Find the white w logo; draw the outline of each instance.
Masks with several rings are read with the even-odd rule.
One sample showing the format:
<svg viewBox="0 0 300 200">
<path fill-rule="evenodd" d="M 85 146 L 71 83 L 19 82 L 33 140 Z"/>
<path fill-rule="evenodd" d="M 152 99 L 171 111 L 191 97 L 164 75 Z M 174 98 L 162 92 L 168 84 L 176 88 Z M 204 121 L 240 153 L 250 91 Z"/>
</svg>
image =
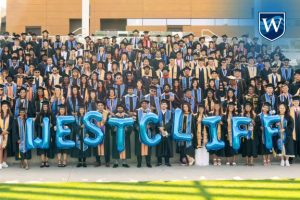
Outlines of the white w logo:
<svg viewBox="0 0 300 200">
<path fill-rule="evenodd" d="M 272 18 L 270 23 L 268 26 L 267 22 L 267 18 L 262 18 L 266 31 L 267 32 L 269 32 L 272 25 L 276 33 L 277 32 L 278 32 L 282 19 L 281 17 L 278 23 L 278 26 L 276 23 L 274 19 L 275 18 Z"/>
</svg>

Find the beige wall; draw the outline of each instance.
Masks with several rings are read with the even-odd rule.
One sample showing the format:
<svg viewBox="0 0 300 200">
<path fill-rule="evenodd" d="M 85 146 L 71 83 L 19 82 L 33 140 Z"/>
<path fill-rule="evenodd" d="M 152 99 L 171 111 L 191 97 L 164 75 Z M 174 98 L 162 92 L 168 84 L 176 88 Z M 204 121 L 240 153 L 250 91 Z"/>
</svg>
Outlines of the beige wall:
<svg viewBox="0 0 300 200">
<path fill-rule="evenodd" d="M 183 0 L 108 0 L 90 0 L 91 4 L 90 30 L 91 34 L 100 29 L 100 19 L 109 18 L 251 18 L 251 7 L 253 7 L 252 0 L 245 0 L 241 1 L 233 0 Z M 69 19 L 77 19 L 81 18 L 81 0 L 7 0 L 7 30 L 10 32 L 20 32 L 25 31 L 25 26 L 41 26 L 42 30 L 47 29 L 50 33 L 57 34 L 67 34 L 69 30 Z M 138 29 L 142 30 L 144 29 L 156 31 L 166 31 L 166 26 L 158 26 L 143 27 L 139 26 Z M 184 27 L 187 29 L 199 31 L 197 27 Z M 126 29 L 131 30 L 131 26 Z"/>
</svg>

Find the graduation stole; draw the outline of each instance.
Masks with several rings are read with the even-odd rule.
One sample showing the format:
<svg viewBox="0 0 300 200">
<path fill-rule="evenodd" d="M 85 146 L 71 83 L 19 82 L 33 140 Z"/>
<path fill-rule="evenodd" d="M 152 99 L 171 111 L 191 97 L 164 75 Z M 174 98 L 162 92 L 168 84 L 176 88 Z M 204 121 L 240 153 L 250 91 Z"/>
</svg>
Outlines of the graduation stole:
<svg viewBox="0 0 300 200">
<path fill-rule="evenodd" d="M 137 96 L 133 94 L 134 95 L 130 95 L 128 94 L 126 95 L 125 96 L 125 101 L 126 107 L 129 111 L 130 109 L 130 97 L 132 97 L 133 105 L 134 106 L 132 106 L 134 110 L 135 110 L 135 109 L 137 105 Z"/>
<path fill-rule="evenodd" d="M 193 113 L 194 110 L 195 104 L 193 96 L 192 98 L 190 98 L 184 97 L 184 100 L 191 104 L 191 109 Z"/>
<path fill-rule="evenodd" d="M 169 77 L 173 79 L 176 79 L 177 77 L 177 72 L 178 74 L 177 70 L 177 66 L 175 63 L 173 67 L 170 65 L 168 66 L 169 70 Z"/>
<path fill-rule="evenodd" d="M 189 86 L 191 85 L 192 77 L 189 77 L 183 76 L 182 79 L 182 84 L 183 90 L 187 89 L 185 88 L 190 88 L 188 87 L 187 86 L 188 83 L 188 86 Z M 187 78 L 188 78 L 188 82 L 187 82 Z"/>
<path fill-rule="evenodd" d="M 76 98 L 75 106 L 76 107 L 74 107 L 72 99 L 72 97 L 69 97 L 69 104 L 73 112 L 78 112 L 79 109 L 78 104 L 78 99 L 76 96 L 75 100 Z"/>
<path fill-rule="evenodd" d="M 7 116 L 3 118 L 1 116 L 0 119 L 0 127 L 3 132 L 5 130 L 6 132 L 9 126 L 9 115 L 7 115 Z M 4 148 L 5 149 L 7 145 L 8 139 L 8 134 L 4 135 L 2 135 L 2 148 Z"/>
<path fill-rule="evenodd" d="M 104 81 L 105 77 L 105 70 L 103 69 L 99 70 L 101 71 L 98 70 L 99 75 L 98 76 L 99 79 L 103 81 Z"/>
<path fill-rule="evenodd" d="M 211 98 L 211 100 L 207 98 L 205 100 L 205 107 L 208 111 L 212 111 L 212 110 L 214 107 L 214 102 Z"/>
<path fill-rule="evenodd" d="M 81 126 L 79 127 L 79 131 L 76 135 L 76 146 L 77 148 L 83 151 L 86 151 L 88 149 L 88 145 L 87 145 L 82 141 L 81 142 L 81 137 L 82 137 L 82 139 L 84 138 L 86 134 L 86 130 L 85 127 L 81 128 L 82 124 L 84 127 L 83 122 L 83 117 L 79 116 L 75 116 L 75 118 L 77 125 Z M 82 143 L 83 148 L 81 149 L 81 143 Z M 81 136 L 80 137 L 80 134 L 84 134 Z"/>
<path fill-rule="evenodd" d="M 162 94 L 161 95 L 161 99 L 166 99 L 166 94 L 164 93 Z M 170 92 L 169 93 L 169 97 L 175 97 L 174 93 Z M 170 109 L 172 109 L 172 103 L 170 100 L 169 105 Z"/>
<path fill-rule="evenodd" d="M 207 80 L 207 69 L 204 67 L 197 66 L 195 70 L 196 70 L 196 79 L 197 77 L 200 81 L 201 80 L 199 76 L 200 75 L 200 71 L 202 68 L 204 78 L 204 82 L 206 86 Z"/>
<path fill-rule="evenodd" d="M 17 119 L 18 125 L 19 135 L 20 141 L 19 148 L 20 152 L 24 153 L 26 152 L 25 143 L 26 145 L 25 128 L 25 118 L 23 121 L 19 116 Z"/>
<path fill-rule="evenodd" d="M 205 141 L 207 141 L 207 132 L 204 126 L 202 126 L 202 121 L 205 116 L 204 115 L 204 114 L 200 115 L 199 115 L 197 119 L 197 146 L 200 146 L 200 148 L 205 145 L 204 142 Z M 202 127 L 203 129 L 203 138 L 202 137 Z M 201 142 L 202 138 L 203 140 L 203 143 L 201 143 Z"/>
<path fill-rule="evenodd" d="M 164 82 L 165 78 L 163 77 L 161 77 L 160 80 L 160 87 L 164 88 L 162 87 L 165 85 Z M 171 88 L 172 88 L 172 78 L 167 78 L 167 81 Z"/>
<path fill-rule="evenodd" d="M 195 90 L 196 89 L 193 89 L 192 94 L 192 95 L 197 101 L 197 103 L 200 103 L 202 99 L 201 92 L 201 88 L 199 88 Z M 196 92 L 197 91 L 197 94 L 195 94 Z"/>
<path fill-rule="evenodd" d="M 227 114 L 226 116 L 227 118 L 227 129 L 228 133 L 227 138 L 229 141 L 231 147 L 232 145 L 232 126 L 231 122 L 233 115 L 232 114 L 230 115 Z"/>
<path fill-rule="evenodd" d="M 263 113 L 261 112 L 259 115 L 261 122 L 262 127 L 264 127 L 264 117 L 265 117 Z M 263 128 L 262 135 L 262 141 L 264 145 L 264 130 Z M 269 114 L 265 115 L 268 116 L 268 115 Z"/>
<path fill-rule="evenodd" d="M 291 78 L 291 73 L 292 71 L 290 67 L 288 69 L 288 74 L 286 74 L 286 69 L 284 66 L 282 69 L 281 67 L 281 72 L 283 73 L 281 73 L 283 78 L 286 80 L 290 80 Z"/>
<path fill-rule="evenodd" d="M 110 99 L 112 98 L 109 98 L 105 101 L 107 101 L 107 108 L 111 111 L 113 112 L 116 108 L 117 104 L 117 99 L 116 98 Z"/>
<path fill-rule="evenodd" d="M 28 107 L 28 103 L 27 99 L 24 99 L 24 103 L 21 103 L 21 99 L 19 98 L 18 98 L 16 103 L 16 107 L 19 108 L 21 106 L 26 109 L 27 112 Z"/>
<path fill-rule="evenodd" d="M 121 73 L 123 74 L 123 70 L 127 70 L 127 64 L 128 66 L 127 60 L 124 64 L 122 60 L 120 60 L 119 65 L 120 67 L 119 68 Z"/>
<path fill-rule="evenodd" d="M 51 107 L 52 111 L 54 114 L 55 116 L 57 113 L 57 108 L 59 104 L 63 104 L 62 103 L 61 97 L 60 99 L 57 99 L 52 102 L 52 106 Z"/>
<path fill-rule="evenodd" d="M 17 88 L 16 84 L 12 83 L 10 84 L 12 85 L 7 84 L 6 86 L 7 90 L 7 96 L 11 98 L 16 96 Z"/>
<path fill-rule="evenodd" d="M 208 76 L 211 80 L 211 71 L 216 70 L 216 67 L 214 66 L 208 66 L 206 67 L 208 72 Z"/>
<path fill-rule="evenodd" d="M 102 119 L 99 123 L 98 121 L 98 125 L 101 129 L 101 127 L 104 127 L 108 117 L 108 111 L 104 109 L 101 114 L 102 114 Z M 98 112 L 100 112 L 99 110 Z"/>
<path fill-rule="evenodd" d="M 287 121 L 284 116 L 280 116 L 281 119 L 280 124 L 280 128 L 286 129 L 287 125 Z M 283 145 L 285 142 L 286 136 L 286 132 L 283 133 L 283 136 L 280 131 L 280 140 L 282 140 Z"/>
<path fill-rule="evenodd" d="M 287 95 L 288 101 L 289 106 L 292 106 L 292 95 L 290 94 Z M 284 102 L 285 100 L 285 96 L 282 94 L 280 94 L 279 97 L 281 102 Z"/>
<path fill-rule="evenodd" d="M 270 99 L 270 97 L 266 92 L 265 96 L 266 102 L 271 103 L 272 103 L 272 109 L 274 107 L 275 103 L 275 97 L 273 93 L 271 98 L 273 99 Z"/>
<path fill-rule="evenodd" d="M 294 121 L 294 127 L 292 135 L 293 140 L 295 141 L 296 139 L 296 115 L 295 111 L 296 113 L 295 109 L 298 109 L 294 107 L 296 106 L 292 106 L 291 108 L 290 106 L 290 115 Z M 298 119 L 299 117 L 299 112 L 298 114 Z"/>
<path fill-rule="evenodd" d="M 273 83 L 273 73 L 268 75 L 268 79 L 269 83 Z M 276 73 L 275 75 L 276 75 L 277 82 L 280 82 L 281 80 L 281 76 L 280 75 Z M 275 84 L 275 83 L 274 82 L 274 84 Z"/>
<path fill-rule="evenodd" d="M 165 127 L 166 124 L 170 121 L 171 117 L 171 112 L 170 110 L 166 110 L 165 115 L 165 120 L 163 120 L 163 115 L 162 111 L 160 112 L 159 113 L 159 119 L 160 127 Z"/>
<path fill-rule="evenodd" d="M 187 118 L 186 122 L 184 122 L 184 115 L 183 113 L 180 117 L 180 120 L 179 129 L 182 134 L 183 132 L 183 123 L 185 123 L 186 130 L 185 133 L 191 133 L 192 135 L 191 130 L 192 115 L 190 112 L 187 117 Z M 188 148 L 189 147 L 192 145 L 191 141 L 187 141 L 186 143 Z"/>
<path fill-rule="evenodd" d="M 254 65 L 253 67 L 247 66 L 250 78 L 252 78 L 256 76 L 257 74 L 257 69 Z"/>
<path fill-rule="evenodd" d="M 120 97 L 118 95 L 118 98 L 120 98 L 123 96 L 125 89 L 125 84 L 120 84 Z M 116 94 L 118 94 L 118 84 L 114 84 L 114 86 Z"/>
<path fill-rule="evenodd" d="M 61 75 L 60 77 L 59 73 L 57 76 L 55 76 L 52 74 L 50 74 L 50 78 L 49 79 L 51 80 L 51 84 L 52 86 L 59 85 Z"/>
</svg>

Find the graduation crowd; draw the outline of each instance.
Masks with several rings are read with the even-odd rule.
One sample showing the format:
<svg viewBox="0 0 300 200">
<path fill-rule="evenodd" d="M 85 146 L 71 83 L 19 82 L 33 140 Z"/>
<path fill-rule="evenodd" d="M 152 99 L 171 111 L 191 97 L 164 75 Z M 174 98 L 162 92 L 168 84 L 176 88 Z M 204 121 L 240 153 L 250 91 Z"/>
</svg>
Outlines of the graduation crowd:
<svg viewBox="0 0 300 200">
<path fill-rule="evenodd" d="M 137 167 L 141 167 L 143 157 L 147 167 L 151 167 L 151 153 L 155 158 L 155 165 L 171 166 L 170 160 L 177 152 L 180 164 L 189 166 L 195 164 L 195 157 L 198 150 L 206 150 L 205 146 L 209 139 L 209 130 L 201 122 L 205 117 L 218 115 L 223 118 L 218 126 L 218 139 L 225 141 L 225 148 L 208 152 L 212 165 L 237 165 L 237 155 L 244 157 L 246 165 L 253 166 L 255 158 L 261 155 L 263 164 L 267 166 L 271 164 L 271 157 L 278 156 L 281 160 L 281 166 L 289 166 L 300 153 L 299 93 L 300 71 L 292 68 L 279 46 L 274 51 L 270 51 L 267 45 L 259 44 L 257 37 L 251 38 L 247 35 L 228 39 L 226 34 L 218 38 L 215 34 L 209 41 L 204 37 L 195 37 L 192 33 L 181 37 L 177 34 L 164 37 L 134 30 L 130 38 L 105 37 L 101 38 L 86 36 L 81 44 L 71 32 L 63 43 L 59 34 L 51 41 L 48 31 L 44 30 L 41 37 L 25 33 L 10 35 L 5 32 L 0 42 L 0 100 L 1 104 L 0 125 L 0 169 L 8 167 L 7 157 L 14 157 L 19 160 L 22 168 L 29 169 L 28 162 L 34 153 L 26 150 L 26 129 L 25 122 L 27 118 L 34 118 L 35 136 L 42 137 L 43 119 L 47 116 L 50 120 L 51 139 L 49 149 L 36 149 L 41 161 L 40 168 L 49 167 L 49 159 L 56 158 L 58 167 L 66 167 L 70 156 L 78 159 L 77 167 L 87 167 L 86 159 L 93 156 L 97 166 L 101 166 L 101 158 L 106 167 L 129 167 L 127 161 L 133 153 L 130 148 L 134 146 L 134 153 L 137 159 Z M 99 111 L 103 116 L 102 122 L 95 122 L 104 132 L 104 142 L 95 148 L 87 146 L 82 140 L 87 136 L 94 137 L 84 128 L 83 117 L 87 111 Z M 77 122 L 67 126 L 71 129 L 71 134 L 66 139 L 75 141 L 76 147 L 72 149 L 57 148 L 55 143 L 56 117 L 66 115 L 74 115 Z M 160 133 L 163 140 L 156 146 L 152 148 L 140 142 L 138 121 L 149 112 L 155 112 L 159 117 L 159 124 L 148 124 L 147 131 L 149 136 Z M 235 152 L 232 146 L 231 118 L 235 116 L 246 116 L 252 119 L 247 137 L 242 138 L 240 150 Z M 125 150 L 119 153 L 117 149 L 117 130 L 106 123 L 112 117 L 120 118 L 133 117 L 135 121 L 134 127 L 126 127 Z M 270 150 L 265 147 L 262 119 L 267 115 L 280 115 L 281 121 L 273 126 L 280 126 L 280 133 L 273 137 L 274 148 Z M 173 117 L 175 108 L 181 108 L 180 128 L 183 133 L 191 132 L 193 140 L 189 142 L 175 142 L 172 138 Z M 131 144 L 131 137 L 134 138 L 134 145 Z M 196 159 L 209 159 L 202 157 Z"/>
</svg>

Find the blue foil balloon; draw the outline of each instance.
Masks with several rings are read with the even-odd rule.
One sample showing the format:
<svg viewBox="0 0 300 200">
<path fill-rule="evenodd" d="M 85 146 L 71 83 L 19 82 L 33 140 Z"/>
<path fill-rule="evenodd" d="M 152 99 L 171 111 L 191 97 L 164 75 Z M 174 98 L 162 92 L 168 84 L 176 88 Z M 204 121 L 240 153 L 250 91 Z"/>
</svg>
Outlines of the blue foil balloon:
<svg viewBox="0 0 300 200">
<path fill-rule="evenodd" d="M 58 116 L 57 118 L 56 129 L 57 127 L 56 134 L 56 142 L 57 148 L 62 149 L 69 149 L 75 147 L 75 142 L 71 140 L 65 140 L 64 137 L 68 135 L 70 135 L 71 131 L 69 128 L 64 128 L 63 125 L 66 124 L 70 124 L 75 122 L 75 117 L 73 116 Z"/>
<path fill-rule="evenodd" d="M 30 150 L 36 148 L 43 149 L 47 149 L 49 148 L 50 138 L 50 125 L 49 118 L 45 117 L 46 118 L 43 118 L 42 137 L 43 138 L 40 138 L 38 137 L 34 139 L 34 123 L 33 118 L 28 118 L 26 121 L 26 150 Z"/>
<path fill-rule="evenodd" d="M 180 130 L 180 126 L 182 118 L 182 110 L 178 108 L 176 108 L 175 111 L 173 125 L 174 126 L 173 131 L 173 138 L 174 140 L 179 142 L 184 141 L 190 141 L 192 140 L 192 136 L 191 133 L 181 133 Z"/>
<path fill-rule="evenodd" d="M 221 121 L 221 117 L 219 116 L 211 116 L 209 117 L 205 117 L 202 121 L 203 125 L 208 126 L 209 130 L 210 139 L 208 143 L 207 142 L 206 147 L 208 151 L 224 149 L 225 145 L 224 141 L 219 141 L 218 138 L 218 132 L 217 134 L 218 129 L 217 127 L 219 122 Z"/>
<path fill-rule="evenodd" d="M 121 118 L 111 117 L 113 118 L 109 118 L 108 123 L 111 126 L 117 127 L 117 150 L 120 152 L 124 151 L 125 147 L 125 127 L 127 126 L 131 126 L 135 123 L 134 122 L 133 118 L 129 117 L 127 118 Z"/>
<path fill-rule="evenodd" d="M 139 131 L 141 142 L 146 145 L 151 146 L 149 147 L 155 146 L 161 142 L 162 136 L 159 134 L 154 134 L 156 135 L 152 138 L 149 137 L 147 133 L 147 125 L 149 122 L 158 123 L 159 119 L 157 115 L 153 113 L 147 113 L 147 114 L 143 116 L 139 123 Z"/>
<path fill-rule="evenodd" d="M 44 117 L 43 120 L 42 134 L 42 138 L 41 140 L 38 136 L 34 141 L 34 144 L 36 148 L 44 149 L 48 149 L 49 148 L 50 138 L 50 121 L 48 117 Z"/>
<path fill-rule="evenodd" d="M 26 121 L 26 150 L 28 151 L 35 148 L 33 140 L 34 127 L 33 118 L 28 118 Z"/>
<path fill-rule="evenodd" d="M 91 111 L 86 113 L 83 119 L 83 122 L 85 126 L 86 130 L 87 130 L 95 135 L 95 138 L 91 139 L 92 138 L 86 137 L 84 139 L 84 143 L 89 146 L 96 147 L 97 145 L 102 143 L 104 138 L 104 135 L 101 129 L 93 123 L 90 121 L 93 119 L 97 121 L 98 122 L 102 120 L 102 114 L 99 112 L 95 111 Z"/>
<path fill-rule="evenodd" d="M 251 118 L 247 117 L 232 117 L 232 145 L 233 149 L 237 151 L 238 150 L 240 149 L 241 137 L 246 137 L 251 130 L 243 129 L 241 129 L 241 125 L 247 125 L 251 123 Z"/>
<path fill-rule="evenodd" d="M 267 116 L 263 117 L 263 121 L 262 121 L 264 129 L 264 143 L 266 148 L 270 150 L 273 148 L 273 144 L 272 137 L 278 134 L 279 132 L 279 127 L 271 127 L 271 125 L 275 123 L 280 122 L 280 118 L 279 115 L 274 115 L 272 116 Z"/>
</svg>

